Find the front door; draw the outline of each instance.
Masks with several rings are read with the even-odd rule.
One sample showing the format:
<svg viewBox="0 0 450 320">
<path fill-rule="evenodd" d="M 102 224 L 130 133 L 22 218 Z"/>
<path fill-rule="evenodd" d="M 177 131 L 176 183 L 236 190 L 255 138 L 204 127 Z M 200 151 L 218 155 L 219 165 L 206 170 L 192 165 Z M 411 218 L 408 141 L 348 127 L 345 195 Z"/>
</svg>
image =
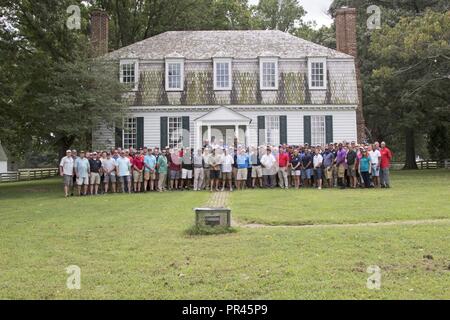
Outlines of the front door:
<svg viewBox="0 0 450 320">
<path fill-rule="evenodd" d="M 235 127 L 233 126 L 229 126 L 224 125 L 220 126 L 211 126 L 211 139 L 210 144 L 212 145 L 216 144 L 221 145 L 225 143 L 226 145 L 230 146 L 230 147 L 234 145 L 235 131 Z M 202 126 L 202 137 L 203 137 L 202 141 L 207 140 L 208 140 L 208 127 L 206 126 Z"/>
</svg>

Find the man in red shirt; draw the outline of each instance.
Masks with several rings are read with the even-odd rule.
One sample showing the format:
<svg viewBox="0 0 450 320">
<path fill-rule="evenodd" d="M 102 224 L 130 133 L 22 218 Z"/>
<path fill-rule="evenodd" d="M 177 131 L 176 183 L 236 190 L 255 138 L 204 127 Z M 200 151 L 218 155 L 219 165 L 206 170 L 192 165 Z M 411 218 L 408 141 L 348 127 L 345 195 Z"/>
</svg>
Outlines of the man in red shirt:
<svg viewBox="0 0 450 320">
<path fill-rule="evenodd" d="M 288 189 L 289 187 L 288 179 L 288 175 L 289 155 L 283 146 L 280 146 L 278 157 L 278 164 L 279 168 L 278 170 L 279 186 L 282 188 Z"/>
<path fill-rule="evenodd" d="M 132 161 L 133 172 L 134 192 L 140 192 L 141 190 L 141 185 L 143 180 L 143 176 L 144 162 L 142 158 L 139 154 L 136 154 Z"/>
<path fill-rule="evenodd" d="M 386 145 L 385 141 L 381 142 L 381 147 L 380 151 L 381 155 L 380 172 L 381 187 L 384 188 L 389 188 L 390 186 L 390 179 L 389 174 L 390 162 L 392 158 L 392 153 L 386 146 Z"/>
</svg>

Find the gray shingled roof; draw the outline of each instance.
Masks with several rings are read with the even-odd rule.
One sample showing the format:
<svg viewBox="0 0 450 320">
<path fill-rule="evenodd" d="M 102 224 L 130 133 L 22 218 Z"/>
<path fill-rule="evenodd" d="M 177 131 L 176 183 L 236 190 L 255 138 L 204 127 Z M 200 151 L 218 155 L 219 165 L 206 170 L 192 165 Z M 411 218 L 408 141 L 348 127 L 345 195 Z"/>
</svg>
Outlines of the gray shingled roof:
<svg viewBox="0 0 450 320">
<path fill-rule="evenodd" d="M 272 30 L 251 30 L 247 31 L 171 31 L 160 34 L 109 53 L 104 57 L 109 59 L 136 58 L 153 60 L 168 57 L 179 56 L 189 59 L 208 59 L 219 56 L 237 58 L 255 58 L 261 56 L 277 56 L 281 58 L 302 58 L 314 56 L 322 56 L 332 58 L 352 58 L 351 56 L 280 31 Z"/>
</svg>

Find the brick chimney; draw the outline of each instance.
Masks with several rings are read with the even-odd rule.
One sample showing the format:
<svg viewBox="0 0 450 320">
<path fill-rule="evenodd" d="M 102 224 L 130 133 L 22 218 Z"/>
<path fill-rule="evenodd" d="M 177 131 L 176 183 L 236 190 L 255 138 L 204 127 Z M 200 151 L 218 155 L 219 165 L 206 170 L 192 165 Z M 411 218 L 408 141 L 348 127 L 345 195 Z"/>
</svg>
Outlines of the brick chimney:
<svg viewBox="0 0 450 320">
<path fill-rule="evenodd" d="M 109 18 L 108 14 L 104 11 L 100 10 L 96 10 L 91 13 L 91 44 L 94 57 L 95 56 L 100 56 L 108 53 Z"/>
<path fill-rule="evenodd" d="M 336 10 L 335 18 L 337 50 L 355 57 L 355 67 L 357 80 L 358 104 L 356 111 L 357 129 L 357 136 L 358 142 L 362 142 L 366 139 L 365 130 L 365 123 L 362 105 L 363 101 L 362 86 L 360 71 L 360 63 L 358 59 L 357 36 L 356 30 L 357 26 L 357 12 L 356 8 L 344 7 Z"/>
</svg>

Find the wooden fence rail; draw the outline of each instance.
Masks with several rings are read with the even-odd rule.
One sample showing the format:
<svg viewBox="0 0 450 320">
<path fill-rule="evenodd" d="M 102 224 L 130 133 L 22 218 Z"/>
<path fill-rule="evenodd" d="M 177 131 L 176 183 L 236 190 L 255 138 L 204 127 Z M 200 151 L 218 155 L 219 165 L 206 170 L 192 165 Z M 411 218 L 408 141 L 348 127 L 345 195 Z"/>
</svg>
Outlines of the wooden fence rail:
<svg viewBox="0 0 450 320">
<path fill-rule="evenodd" d="M 444 160 L 424 160 L 416 161 L 417 165 L 419 169 L 436 169 L 443 168 L 450 169 L 450 159 L 446 159 Z M 392 162 L 390 167 L 397 169 L 402 169 L 404 165 L 404 163 L 396 162 Z"/>
<path fill-rule="evenodd" d="M 42 179 L 56 176 L 60 173 L 58 168 L 43 168 L 41 169 L 19 169 L 18 171 L 5 173 L 0 173 L 0 183 L 3 182 L 24 181 Z"/>
</svg>

